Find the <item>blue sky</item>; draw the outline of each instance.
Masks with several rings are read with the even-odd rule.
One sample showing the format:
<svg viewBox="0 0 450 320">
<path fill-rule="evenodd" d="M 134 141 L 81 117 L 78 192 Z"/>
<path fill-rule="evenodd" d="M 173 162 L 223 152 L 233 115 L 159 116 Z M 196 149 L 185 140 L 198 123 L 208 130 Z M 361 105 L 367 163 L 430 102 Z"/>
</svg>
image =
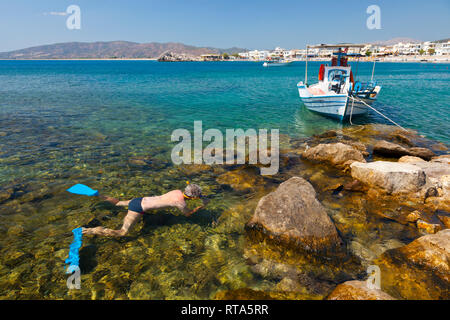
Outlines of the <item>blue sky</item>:
<svg viewBox="0 0 450 320">
<path fill-rule="evenodd" d="M 369 42 L 377 40 L 386 40 L 396 37 L 408 37 L 420 40 L 434 40 L 450 37 L 450 0 L 343 0 L 339 1 L 319 0 L 314 1 L 298 0 L 271 1 L 261 0 L 183 0 L 113 0 L 0 0 L 0 52 L 38 45 L 74 41 L 100 41 L 123 40 L 139 42 L 180 42 L 192 45 L 226 48 L 234 46 L 252 49 L 270 49 L 276 46 L 288 48 L 303 48 L 306 43 L 347 42 Z M 77 4 L 81 9 L 81 30 L 67 30 L 66 25 L 67 16 L 51 14 L 49 12 L 64 12 L 70 4 Z M 381 30 L 370 30 L 366 27 L 367 7 L 373 4 L 379 5 L 381 9 Z"/>
</svg>

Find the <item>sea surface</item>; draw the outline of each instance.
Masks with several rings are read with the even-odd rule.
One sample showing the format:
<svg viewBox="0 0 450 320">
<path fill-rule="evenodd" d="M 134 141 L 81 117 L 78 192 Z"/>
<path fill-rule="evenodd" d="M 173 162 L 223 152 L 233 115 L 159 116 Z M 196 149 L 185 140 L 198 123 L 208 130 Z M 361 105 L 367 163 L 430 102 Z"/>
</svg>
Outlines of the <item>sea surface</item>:
<svg viewBox="0 0 450 320">
<path fill-rule="evenodd" d="M 227 128 L 279 129 L 283 137 L 302 138 L 347 125 L 307 111 L 299 100 L 296 83 L 304 79 L 304 62 L 296 62 L 287 67 L 263 68 L 260 62 L 205 62 L 161 63 L 154 61 L 0 61 L 0 298 L 82 299 L 204 299 L 213 298 L 219 291 L 243 288 L 271 290 L 273 283 L 252 273 L 243 256 L 244 238 L 243 228 L 263 191 L 239 193 L 223 189 L 216 177 L 225 172 L 200 168 L 180 167 L 172 165 L 170 153 L 174 144 L 170 139 L 173 130 L 183 128 L 193 132 L 193 121 L 202 120 L 204 129 L 216 128 L 224 132 Z M 416 130 L 428 138 L 450 145 L 450 79 L 449 64 L 415 63 L 377 63 L 374 77 L 383 88 L 374 106 L 402 126 Z M 67 291 L 64 263 L 71 240 L 70 230 L 93 221 L 111 228 L 120 228 L 125 211 L 90 198 L 68 194 L 65 190 L 75 183 L 84 183 L 102 192 L 122 199 L 159 194 L 184 187 L 186 181 L 198 182 L 213 199 L 207 209 L 188 219 L 169 209 L 147 217 L 125 239 L 85 238 L 81 254 L 82 290 Z M 363 81 L 370 79 L 372 63 L 359 63 L 356 78 Z M 358 124 L 388 122 L 371 110 L 368 115 L 353 121 Z M 320 62 L 310 62 L 309 83 L 316 81 Z"/>
</svg>

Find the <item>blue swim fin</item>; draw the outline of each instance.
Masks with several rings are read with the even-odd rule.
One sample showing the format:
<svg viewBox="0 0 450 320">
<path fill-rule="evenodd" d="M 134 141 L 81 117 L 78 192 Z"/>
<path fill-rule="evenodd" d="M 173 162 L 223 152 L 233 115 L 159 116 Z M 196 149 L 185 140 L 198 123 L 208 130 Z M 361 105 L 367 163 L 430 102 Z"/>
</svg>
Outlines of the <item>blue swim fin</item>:
<svg viewBox="0 0 450 320">
<path fill-rule="evenodd" d="M 73 266 L 79 267 L 79 251 L 82 245 L 82 227 L 72 230 L 74 237 L 73 241 L 70 246 L 68 258 L 64 262 L 69 265 L 67 270 L 66 273 L 72 273 L 73 271 Z"/>
<path fill-rule="evenodd" d="M 77 184 L 71 187 L 72 188 L 67 189 L 67 191 L 74 194 L 92 196 L 96 196 L 99 194 L 97 190 L 94 190 L 87 186 L 82 184 Z"/>
</svg>

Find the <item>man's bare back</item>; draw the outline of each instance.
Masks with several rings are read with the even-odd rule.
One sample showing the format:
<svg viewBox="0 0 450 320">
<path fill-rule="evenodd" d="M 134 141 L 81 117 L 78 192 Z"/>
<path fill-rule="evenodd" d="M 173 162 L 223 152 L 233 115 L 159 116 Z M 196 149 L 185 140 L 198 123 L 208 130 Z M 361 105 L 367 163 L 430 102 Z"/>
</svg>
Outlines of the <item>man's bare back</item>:
<svg viewBox="0 0 450 320">
<path fill-rule="evenodd" d="M 189 185 L 186 189 L 184 193 L 180 190 L 174 190 L 159 196 L 143 197 L 125 201 L 120 201 L 117 199 L 111 197 L 99 195 L 100 198 L 109 202 L 117 206 L 128 206 L 128 212 L 124 219 L 123 225 L 121 229 L 117 230 L 108 229 L 103 227 L 89 228 L 83 228 L 82 230 L 83 234 L 88 235 L 121 236 L 125 236 L 133 225 L 139 220 L 141 215 L 145 212 L 162 208 L 173 207 L 179 209 L 184 215 L 188 217 L 206 205 L 205 200 L 202 205 L 190 211 L 187 207 L 186 200 L 191 199 L 199 199 L 201 196 L 201 188 L 195 185 Z M 190 196 L 192 194 L 195 196 Z"/>
<path fill-rule="evenodd" d="M 144 197 L 143 196 L 141 204 L 144 211 L 147 211 L 155 209 L 159 209 L 169 207 L 175 207 L 179 209 L 185 214 L 186 204 L 185 198 L 181 190 L 174 190 L 160 196 Z"/>
</svg>

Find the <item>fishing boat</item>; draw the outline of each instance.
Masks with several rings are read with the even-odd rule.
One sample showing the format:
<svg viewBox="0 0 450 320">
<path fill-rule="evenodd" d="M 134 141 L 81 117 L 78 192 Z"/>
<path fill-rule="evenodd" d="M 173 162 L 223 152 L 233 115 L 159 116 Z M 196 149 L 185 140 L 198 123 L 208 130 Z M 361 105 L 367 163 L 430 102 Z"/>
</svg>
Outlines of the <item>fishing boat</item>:
<svg viewBox="0 0 450 320">
<path fill-rule="evenodd" d="M 348 57 L 353 56 L 358 57 L 358 63 L 361 56 L 360 51 L 366 45 L 350 44 L 329 45 L 323 44 L 315 46 L 307 46 L 306 51 L 305 82 L 300 81 L 297 85 L 300 97 L 307 109 L 316 112 L 325 116 L 336 118 L 342 121 L 347 118 L 365 114 L 376 99 L 381 89 L 373 79 L 375 67 L 375 61 L 374 61 L 371 80 L 365 83 L 354 81 L 355 77 L 351 68 L 348 64 Z M 324 48 L 336 50 L 333 54 L 330 65 L 322 64 L 319 69 L 318 82 L 311 85 L 308 84 L 308 50 L 312 48 Z M 358 54 L 351 54 L 347 53 L 349 48 L 359 48 Z"/>
<path fill-rule="evenodd" d="M 280 66 L 286 66 L 291 64 L 292 62 L 291 60 L 283 59 L 271 59 L 273 60 L 268 60 L 263 63 L 263 67 Z"/>
</svg>

